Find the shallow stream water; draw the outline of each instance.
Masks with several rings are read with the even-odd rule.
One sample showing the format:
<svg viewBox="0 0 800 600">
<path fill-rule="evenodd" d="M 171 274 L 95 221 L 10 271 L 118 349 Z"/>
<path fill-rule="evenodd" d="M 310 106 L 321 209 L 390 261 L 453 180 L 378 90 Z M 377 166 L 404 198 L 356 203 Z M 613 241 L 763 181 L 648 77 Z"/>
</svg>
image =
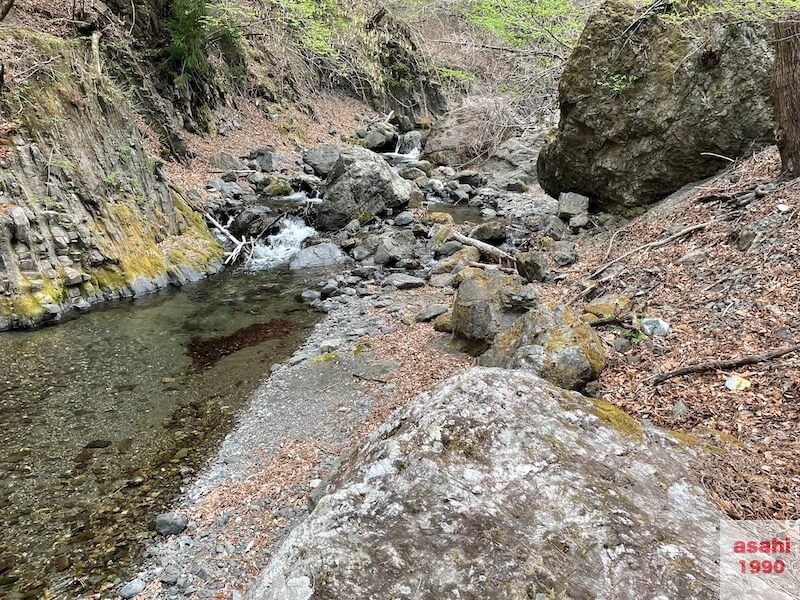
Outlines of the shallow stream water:
<svg viewBox="0 0 800 600">
<path fill-rule="evenodd" d="M 0 333 L 0 598 L 69 598 L 98 588 L 129 570 L 153 535 L 152 526 L 155 515 L 169 507 L 179 493 L 181 474 L 201 466 L 233 423 L 235 415 L 273 363 L 286 359 L 302 342 L 317 318 L 295 298 L 308 285 L 296 276 L 282 271 L 218 275 L 202 282 L 132 302 L 109 304 L 68 322 L 34 331 Z"/>
</svg>

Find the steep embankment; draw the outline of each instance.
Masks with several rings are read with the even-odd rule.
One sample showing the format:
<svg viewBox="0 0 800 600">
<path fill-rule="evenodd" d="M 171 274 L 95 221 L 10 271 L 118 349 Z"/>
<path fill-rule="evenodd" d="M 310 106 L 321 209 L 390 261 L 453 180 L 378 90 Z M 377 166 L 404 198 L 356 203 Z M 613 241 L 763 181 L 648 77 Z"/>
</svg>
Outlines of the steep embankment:
<svg viewBox="0 0 800 600">
<path fill-rule="evenodd" d="M 160 169 L 161 160 L 150 153 L 137 126 L 137 119 L 122 90 L 90 63 L 86 50 L 77 44 L 42 32 L 20 29 L 0 30 L 0 39 L 5 55 L 13 57 L 14 73 L 26 73 L 4 98 L 6 117 L 3 130 L 0 212 L 0 292 L 0 329 L 29 326 L 55 317 L 72 308 L 83 309 L 104 299 L 141 294 L 173 282 L 180 283 L 196 279 L 220 267 L 223 250 L 210 234 L 201 216 L 192 210 L 178 191 L 170 187 Z"/>
</svg>

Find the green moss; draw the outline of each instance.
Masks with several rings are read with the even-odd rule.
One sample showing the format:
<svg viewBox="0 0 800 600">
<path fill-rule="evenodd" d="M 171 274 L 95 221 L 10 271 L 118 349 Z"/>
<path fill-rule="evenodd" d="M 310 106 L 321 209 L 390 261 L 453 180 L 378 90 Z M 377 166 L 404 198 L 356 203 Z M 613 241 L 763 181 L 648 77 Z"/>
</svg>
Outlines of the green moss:
<svg viewBox="0 0 800 600">
<path fill-rule="evenodd" d="M 643 428 L 640 422 L 625 412 L 617 406 L 607 401 L 600 399 L 592 399 L 594 404 L 593 413 L 606 423 L 626 436 L 638 442 L 644 442 L 644 437 Z"/>
<path fill-rule="evenodd" d="M 353 356 L 359 356 L 364 354 L 371 349 L 371 344 L 366 340 L 361 340 L 357 342 L 353 351 Z"/>
<path fill-rule="evenodd" d="M 317 365 L 340 360 L 342 356 L 337 352 L 328 352 L 315 357 L 309 360 L 309 364 L 313 365 Z"/>
<path fill-rule="evenodd" d="M 264 189 L 264 193 L 269 196 L 286 196 L 292 193 L 291 182 L 284 180 L 274 180 Z"/>
</svg>

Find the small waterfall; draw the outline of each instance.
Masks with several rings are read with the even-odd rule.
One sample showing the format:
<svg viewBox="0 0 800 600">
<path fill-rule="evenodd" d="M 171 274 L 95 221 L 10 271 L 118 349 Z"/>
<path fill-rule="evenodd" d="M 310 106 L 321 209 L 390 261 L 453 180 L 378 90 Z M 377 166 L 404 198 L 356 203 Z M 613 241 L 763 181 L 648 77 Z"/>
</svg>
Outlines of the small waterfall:
<svg viewBox="0 0 800 600">
<path fill-rule="evenodd" d="M 382 154 L 389 163 L 396 166 L 419 160 L 421 153 L 421 133 L 413 131 L 399 137 L 396 147 L 394 152 L 388 152 Z"/>
<path fill-rule="evenodd" d="M 294 217 L 288 217 L 282 220 L 279 231 L 275 234 L 268 236 L 266 244 L 258 243 L 246 265 L 247 269 L 254 271 L 264 270 L 287 264 L 301 249 L 304 241 L 316 235 L 316 230 L 306 224 L 302 219 Z"/>
<path fill-rule="evenodd" d="M 322 202 L 322 199 L 318 197 L 309 197 L 305 191 L 295 191 L 288 195 L 280 197 L 279 200 L 301 204 L 318 204 Z"/>
</svg>

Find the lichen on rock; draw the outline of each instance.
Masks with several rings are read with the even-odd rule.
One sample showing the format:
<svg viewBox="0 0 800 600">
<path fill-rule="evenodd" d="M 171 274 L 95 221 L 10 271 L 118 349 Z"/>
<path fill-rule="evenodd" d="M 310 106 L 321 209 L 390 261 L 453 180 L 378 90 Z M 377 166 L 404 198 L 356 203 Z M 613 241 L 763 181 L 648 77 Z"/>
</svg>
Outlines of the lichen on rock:
<svg viewBox="0 0 800 600">
<path fill-rule="evenodd" d="M 602 598 L 717 598 L 717 524 L 722 515 L 690 475 L 686 464 L 695 452 L 652 426 L 641 426 L 640 435 L 629 435 L 598 414 L 595 403 L 575 393 L 565 392 L 527 372 L 475 368 L 451 378 L 402 409 L 336 470 L 308 519 L 292 531 L 247 596 L 247 600 L 402 598 L 406 597 L 522 599 L 539 597 Z"/>
</svg>

